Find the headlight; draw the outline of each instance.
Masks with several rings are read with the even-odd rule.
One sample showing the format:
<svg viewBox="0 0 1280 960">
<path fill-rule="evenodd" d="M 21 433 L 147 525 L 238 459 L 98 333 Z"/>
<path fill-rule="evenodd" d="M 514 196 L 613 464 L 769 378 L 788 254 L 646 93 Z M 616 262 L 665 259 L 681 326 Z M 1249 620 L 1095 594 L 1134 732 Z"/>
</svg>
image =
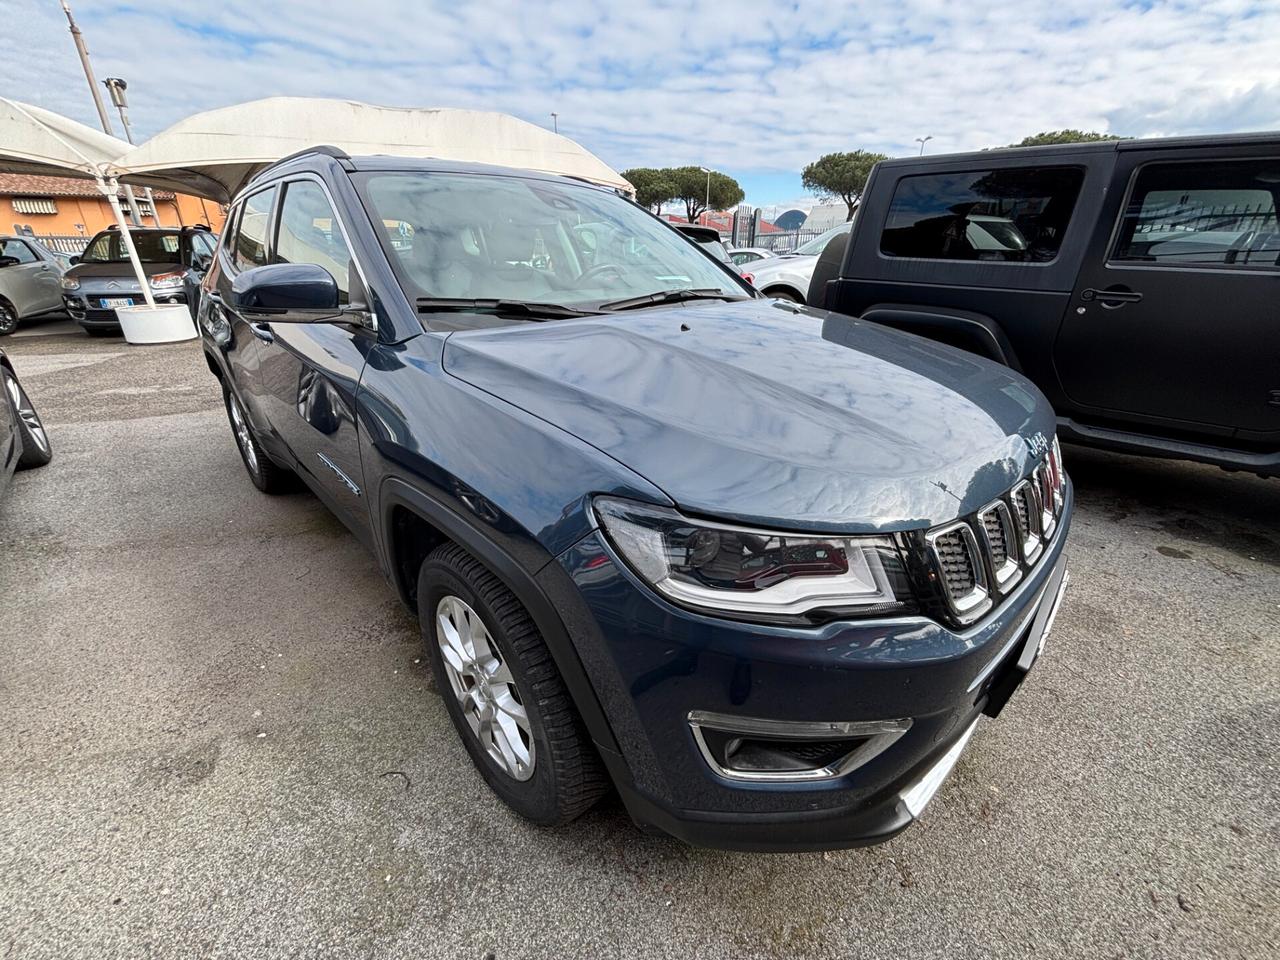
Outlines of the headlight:
<svg viewBox="0 0 1280 960">
<path fill-rule="evenodd" d="M 150 279 L 150 286 L 154 289 L 160 290 L 182 288 L 184 281 L 183 273 L 177 272 L 170 272 L 153 275 Z"/>
<path fill-rule="evenodd" d="M 603 496 L 593 506 L 610 543 L 635 573 L 662 595 L 676 603 L 712 613 L 767 622 L 811 622 L 845 616 L 875 614 L 900 610 L 908 605 L 911 597 L 899 552 L 891 538 L 830 536 L 760 530 L 684 517 L 674 510 Z"/>
<path fill-rule="evenodd" d="M 61 278 L 61 288 L 66 291 L 72 291 L 80 289 L 80 281 L 74 277 L 65 276 Z"/>
</svg>

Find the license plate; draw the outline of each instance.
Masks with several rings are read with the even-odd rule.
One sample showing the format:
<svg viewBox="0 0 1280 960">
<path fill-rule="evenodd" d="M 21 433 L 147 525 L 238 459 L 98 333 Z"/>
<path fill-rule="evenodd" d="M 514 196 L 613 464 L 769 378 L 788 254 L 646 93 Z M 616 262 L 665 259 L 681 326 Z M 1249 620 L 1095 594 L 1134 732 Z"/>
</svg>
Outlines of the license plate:
<svg viewBox="0 0 1280 960">
<path fill-rule="evenodd" d="M 130 307 L 134 305 L 134 298 L 101 298 L 100 303 L 101 307 L 107 309 L 113 309 L 121 307 Z"/>
</svg>

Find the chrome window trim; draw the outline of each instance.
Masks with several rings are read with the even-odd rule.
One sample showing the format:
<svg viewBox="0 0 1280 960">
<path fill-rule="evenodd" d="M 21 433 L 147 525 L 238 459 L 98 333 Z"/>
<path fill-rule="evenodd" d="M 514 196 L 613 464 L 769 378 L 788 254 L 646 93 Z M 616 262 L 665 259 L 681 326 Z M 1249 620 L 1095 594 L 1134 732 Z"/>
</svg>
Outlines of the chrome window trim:
<svg viewBox="0 0 1280 960">
<path fill-rule="evenodd" d="M 887 749 L 909 730 L 913 721 L 909 718 L 892 720 L 836 722 L 816 721 L 788 721 L 730 715 L 708 711 L 695 710 L 686 715 L 696 744 L 704 760 L 717 775 L 728 780 L 744 782 L 813 782 L 833 779 L 844 775 L 864 765 Z M 714 757 L 703 734 L 704 727 L 726 733 L 786 740 L 813 740 L 864 737 L 868 738 L 836 763 L 806 770 L 784 771 L 744 771 L 722 766 Z"/>
<path fill-rule="evenodd" d="M 977 515 L 977 524 L 987 555 L 992 561 L 992 571 L 997 589 L 1003 592 L 1018 582 L 1022 574 L 1018 532 L 1009 506 L 1002 500 L 996 500 L 980 510 Z M 986 525 L 986 518 L 994 513 L 1001 526 L 1004 536 L 1006 559 L 999 569 L 994 568 L 994 551 Z"/>
<path fill-rule="evenodd" d="M 941 591 L 953 615 L 960 623 L 965 624 L 977 619 L 992 607 L 991 594 L 987 577 L 987 566 L 979 548 L 972 526 L 965 520 L 958 520 L 930 530 L 925 537 L 935 570 L 941 579 Z M 936 541 L 954 532 L 959 532 L 969 554 L 974 573 L 975 587 L 961 599 L 953 597 L 946 585 L 945 573 Z"/>
</svg>

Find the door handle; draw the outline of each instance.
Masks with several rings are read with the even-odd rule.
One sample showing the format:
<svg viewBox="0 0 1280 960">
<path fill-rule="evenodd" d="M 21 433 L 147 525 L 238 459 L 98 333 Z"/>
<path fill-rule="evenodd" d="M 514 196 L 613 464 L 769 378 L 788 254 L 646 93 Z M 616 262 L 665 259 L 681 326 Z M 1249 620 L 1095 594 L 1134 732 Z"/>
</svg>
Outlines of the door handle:
<svg viewBox="0 0 1280 960">
<path fill-rule="evenodd" d="M 1086 301 L 1100 300 L 1104 305 L 1109 304 L 1117 305 L 1127 303 L 1139 302 L 1144 298 L 1140 292 L 1133 291 L 1108 289 L 1099 290 L 1088 288 L 1081 292 L 1081 300 Z"/>
<path fill-rule="evenodd" d="M 267 323 L 260 323 L 255 322 L 247 324 L 254 336 L 263 341 L 270 343 L 274 341 L 274 336 Z"/>
</svg>

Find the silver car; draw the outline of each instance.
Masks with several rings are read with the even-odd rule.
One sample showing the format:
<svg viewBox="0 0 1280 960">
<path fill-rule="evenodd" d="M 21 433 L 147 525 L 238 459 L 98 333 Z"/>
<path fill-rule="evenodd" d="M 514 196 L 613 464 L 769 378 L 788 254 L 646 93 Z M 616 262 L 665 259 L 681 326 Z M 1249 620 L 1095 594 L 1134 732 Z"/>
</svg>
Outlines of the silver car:
<svg viewBox="0 0 1280 960">
<path fill-rule="evenodd" d="M 13 236 L 0 236 L 0 335 L 7 335 L 15 330 L 21 320 L 61 310 L 63 306 L 60 282 L 65 269 L 64 264 L 52 251 L 30 238 Z"/>
<path fill-rule="evenodd" d="M 752 263 L 749 267 L 755 287 L 767 296 L 799 303 L 805 303 L 814 268 L 819 256 L 833 238 L 852 229 L 852 222 L 845 222 L 834 227 L 801 245 L 795 251 Z"/>
</svg>

